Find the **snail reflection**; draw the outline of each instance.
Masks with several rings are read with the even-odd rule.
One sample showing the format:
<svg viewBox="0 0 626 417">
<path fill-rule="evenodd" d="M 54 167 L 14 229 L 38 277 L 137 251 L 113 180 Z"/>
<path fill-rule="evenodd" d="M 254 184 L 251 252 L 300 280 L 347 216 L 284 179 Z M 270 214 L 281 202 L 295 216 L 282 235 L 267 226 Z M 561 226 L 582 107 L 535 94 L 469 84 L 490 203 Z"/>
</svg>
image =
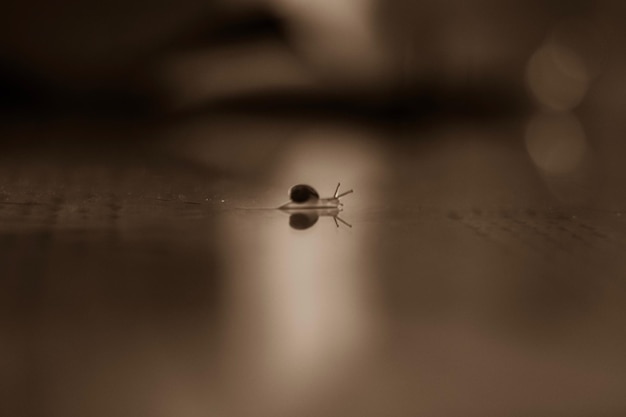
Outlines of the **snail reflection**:
<svg viewBox="0 0 626 417">
<path fill-rule="evenodd" d="M 316 190 L 309 185 L 301 184 L 293 186 L 288 192 L 290 200 L 278 208 L 290 214 L 289 224 L 293 229 L 300 230 L 305 230 L 315 225 L 318 221 L 320 217 L 332 217 L 338 228 L 340 222 L 349 227 L 353 227 L 338 216 L 344 204 L 339 200 L 343 197 L 353 192 L 352 189 L 339 194 L 340 183 L 339 182 L 332 197 L 325 198 L 321 198 Z"/>
<path fill-rule="evenodd" d="M 284 211 L 290 214 L 289 221 L 289 226 L 296 230 L 305 230 L 315 225 L 318 221 L 320 217 L 332 217 L 337 227 L 340 227 L 340 223 L 350 228 L 353 226 L 339 217 L 340 210 L 336 209 L 313 209 L 298 211 L 300 210 L 289 209 Z"/>
</svg>

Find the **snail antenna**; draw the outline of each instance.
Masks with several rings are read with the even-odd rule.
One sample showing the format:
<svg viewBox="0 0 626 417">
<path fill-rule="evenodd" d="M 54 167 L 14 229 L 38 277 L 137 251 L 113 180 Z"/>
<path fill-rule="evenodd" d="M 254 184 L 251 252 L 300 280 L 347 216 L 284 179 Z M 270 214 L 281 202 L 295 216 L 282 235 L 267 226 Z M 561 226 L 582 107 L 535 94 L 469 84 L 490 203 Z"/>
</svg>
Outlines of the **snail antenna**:
<svg viewBox="0 0 626 417">
<path fill-rule="evenodd" d="M 339 182 L 334 193 L 334 197 L 332 198 L 337 198 L 339 197 L 338 194 L 339 189 L 341 184 L 339 183 L 341 182 Z"/>
<path fill-rule="evenodd" d="M 335 198 L 340 198 L 349 194 L 353 193 L 354 191 L 355 190 L 351 189 L 347 191 L 335 196 Z"/>
<path fill-rule="evenodd" d="M 339 223 L 337 221 L 341 222 L 342 223 L 350 228 L 354 227 L 353 226 L 342 219 L 341 219 L 338 215 L 333 217 L 335 220 L 336 225 L 337 223 L 337 227 L 339 227 Z"/>
</svg>

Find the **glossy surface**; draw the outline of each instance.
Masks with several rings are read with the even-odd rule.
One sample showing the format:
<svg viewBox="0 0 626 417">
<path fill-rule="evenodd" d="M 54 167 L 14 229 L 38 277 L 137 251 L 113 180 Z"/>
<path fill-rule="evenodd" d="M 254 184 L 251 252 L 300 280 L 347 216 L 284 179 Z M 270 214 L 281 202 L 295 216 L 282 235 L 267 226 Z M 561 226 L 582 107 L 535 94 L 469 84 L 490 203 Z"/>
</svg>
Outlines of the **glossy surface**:
<svg viewBox="0 0 626 417">
<path fill-rule="evenodd" d="M 0 156 L 0 286 L 2 415 L 59 416 L 384 416 L 587 415 L 620 416 L 626 411 L 626 303 L 626 214 L 623 195 L 614 185 L 623 173 L 604 170 L 605 181 L 596 181 L 599 164 L 565 182 L 545 177 L 533 164 L 517 127 L 460 125 L 398 131 L 361 124 L 315 121 L 264 124 L 249 136 L 239 131 L 238 146 L 248 148 L 261 137 L 285 136 L 262 143 L 273 150 L 265 156 L 240 153 L 220 171 L 232 142 L 215 149 L 223 133 L 240 125 L 226 121 L 207 135 L 202 149 L 170 136 L 164 147 L 58 146 L 45 150 L 13 148 Z M 331 214 L 294 221 L 307 227 L 294 228 L 289 214 L 276 209 L 293 183 L 335 184 L 338 179 L 356 189 L 340 216 L 354 227 L 336 227 Z M 58 127 L 47 127 L 40 135 L 54 137 Z M 88 139 L 89 130 L 73 134 Z M 332 196 L 331 188 L 318 191 Z"/>
</svg>

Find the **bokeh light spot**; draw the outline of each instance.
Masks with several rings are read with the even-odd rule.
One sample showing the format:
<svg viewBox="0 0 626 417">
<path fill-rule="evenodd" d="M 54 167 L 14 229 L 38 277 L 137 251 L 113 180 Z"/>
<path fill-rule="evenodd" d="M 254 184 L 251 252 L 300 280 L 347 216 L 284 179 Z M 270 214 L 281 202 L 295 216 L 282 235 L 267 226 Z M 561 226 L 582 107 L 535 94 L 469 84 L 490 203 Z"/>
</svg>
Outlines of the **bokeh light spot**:
<svg viewBox="0 0 626 417">
<path fill-rule="evenodd" d="M 534 53 L 527 66 L 527 83 L 534 96 L 541 105 L 551 110 L 566 111 L 573 109 L 581 102 L 587 92 L 589 84 L 589 77 L 583 60 L 574 50 L 555 43 L 547 43 Z"/>
<path fill-rule="evenodd" d="M 528 125 L 525 139 L 527 150 L 534 164 L 542 170 L 549 174 L 567 174 L 573 172 L 581 163 L 587 152 L 586 138 L 583 128 L 577 118 L 569 114 L 539 114 L 532 119 Z"/>
</svg>

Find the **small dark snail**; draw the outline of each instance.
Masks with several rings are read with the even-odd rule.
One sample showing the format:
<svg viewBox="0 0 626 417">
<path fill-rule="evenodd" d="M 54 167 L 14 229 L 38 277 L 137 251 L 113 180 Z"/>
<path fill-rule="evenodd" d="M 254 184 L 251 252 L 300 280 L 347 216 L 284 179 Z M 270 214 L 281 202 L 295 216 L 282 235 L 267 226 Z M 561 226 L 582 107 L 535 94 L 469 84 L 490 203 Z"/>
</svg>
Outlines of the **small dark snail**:
<svg viewBox="0 0 626 417">
<path fill-rule="evenodd" d="M 333 196 L 328 198 L 320 198 L 319 194 L 313 187 L 303 184 L 299 184 L 290 188 L 289 193 L 290 201 L 278 208 L 291 215 L 289 223 L 292 228 L 298 230 L 305 230 L 315 225 L 320 217 L 331 216 L 339 228 L 339 221 L 349 227 L 353 227 L 339 217 L 339 213 L 342 209 L 343 204 L 340 202 L 340 198 L 353 192 L 353 189 L 340 194 L 339 193 L 340 184 L 338 184 Z"/>
<path fill-rule="evenodd" d="M 270 210 L 279 210 L 289 215 L 289 224 L 292 229 L 299 230 L 305 230 L 314 226 L 318 221 L 320 217 L 332 217 L 337 227 L 340 227 L 340 223 L 352 229 L 352 225 L 339 217 L 339 213 L 342 211 L 343 205 L 340 200 L 343 197 L 354 192 L 352 189 L 339 194 L 340 183 L 339 182 L 332 197 L 324 198 L 320 198 L 319 194 L 313 187 L 303 184 L 299 184 L 291 187 L 288 193 L 290 201 L 278 207 L 272 208 Z M 255 210 L 248 208 L 241 208 L 247 210 Z M 263 208 L 259 210 L 266 210 L 269 208 Z"/>
<path fill-rule="evenodd" d="M 296 210 L 319 209 L 340 209 L 342 205 L 340 198 L 354 192 L 351 190 L 339 194 L 340 183 L 339 182 L 333 196 L 328 198 L 320 198 L 319 194 L 313 187 L 303 184 L 296 185 L 291 188 L 288 193 L 290 201 L 279 207 L 281 210 Z"/>
</svg>

